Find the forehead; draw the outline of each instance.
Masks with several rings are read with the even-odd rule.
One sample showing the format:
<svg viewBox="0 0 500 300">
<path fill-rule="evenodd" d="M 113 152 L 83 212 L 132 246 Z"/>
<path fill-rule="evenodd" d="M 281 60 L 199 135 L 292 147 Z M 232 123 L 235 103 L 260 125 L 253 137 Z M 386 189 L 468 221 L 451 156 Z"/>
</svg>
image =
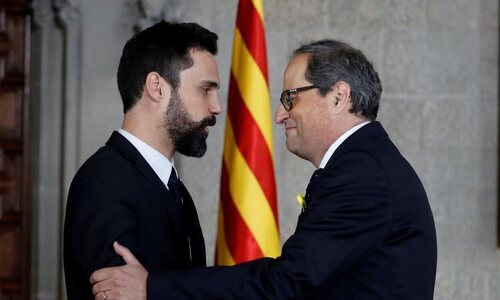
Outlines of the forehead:
<svg viewBox="0 0 500 300">
<path fill-rule="evenodd" d="M 186 80 L 193 81 L 213 81 L 217 83 L 220 82 L 217 65 L 215 58 L 210 52 L 203 50 L 198 50 L 194 49 L 190 51 L 190 55 L 194 64 L 190 67 L 181 71 L 180 74 L 181 83 Z"/>
<path fill-rule="evenodd" d="M 301 86 L 309 83 L 305 77 L 305 72 L 306 72 L 309 55 L 305 54 L 300 54 L 293 57 L 290 61 L 284 73 L 283 80 L 283 88 L 286 89 L 295 88 L 300 85 Z"/>
</svg>

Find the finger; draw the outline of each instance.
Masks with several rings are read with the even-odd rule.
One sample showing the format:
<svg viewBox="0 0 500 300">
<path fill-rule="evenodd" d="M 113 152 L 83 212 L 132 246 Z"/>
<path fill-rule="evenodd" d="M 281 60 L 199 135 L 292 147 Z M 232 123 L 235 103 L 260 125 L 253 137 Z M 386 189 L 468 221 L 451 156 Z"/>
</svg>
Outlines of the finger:
<svg viewBox="0 0 500 300">
<path fill-rule="evenodd" d="M 98 292 L 100 293 L 96 294 L 96 298 L 97 296 L 99 300 L 107 300 L 107 299 L 106 295 L 102 292 Z"/>
<path fill-rule="evenodd" d="M 107 268 L 99 269 L 91 274 L 90 281 L 91 284 L 95 284 L 97 282 L 105 280 L 111 277 L 112 274 L 114 269 L 119 268 L 117 267 L 109 267 Z"/>
<path fill-rule="evenodd" d="M 109 290 L 105 292 L 106 298 L 107 300 L 111 300 L 116 299 L 114 296 L 114 294 L 112 290 Z"/>
<path fill-rule="evenodd" d="M 110 300 L 114 298 L 110 298 L 109 291 L 106 292 L 101 292 L 97 294 L 96 295 L 96 299 L 103 300 Z"/>
<path fill-rule="evenodd" d="M 106 291 L 109 291 L 112 287 L 112 280 L 106 280 L 97 283 L 93 285 L 92 289 L 92 293 L 96 296 Z M 107 297 L 107 294 L 106 295 Z"/>
<path fill-rule="evenodd" d="M 101 291 L 100 287 L 100 283 L 97 283 L 92 286 L 92 291 L 93 295 L 97 296 L 95 297 L 99 296 L 99 294 Z"/>
<path fill-rule="evenodd" d="M 94 299 L 97 300 L 103 300 L 104 298 L 103 293 L 101 292 L 97 293 L 94 294 Z"/>
<path fill-rule="evenodd" d="M 129 249 L 121 245 L 117 242 L 115 241 L 113 244 L 114 249 L 117 254 L 121 256 L 127 264 L 136 265 L 140 265 L 140 263 L 130 251 Z"/>
</svg>

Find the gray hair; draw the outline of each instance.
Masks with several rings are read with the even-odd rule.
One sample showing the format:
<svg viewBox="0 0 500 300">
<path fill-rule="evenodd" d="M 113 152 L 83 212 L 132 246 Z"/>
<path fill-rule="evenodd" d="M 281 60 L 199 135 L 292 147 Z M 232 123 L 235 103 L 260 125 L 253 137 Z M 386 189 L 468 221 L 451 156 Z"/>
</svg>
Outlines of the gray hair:
<svg viewBox="0 0 500 300">
<path fill-rule="evenodd" d="M 374 121 L 377 116 L 382 90 L 382 84 L 376 71 L 371 63 L 360 50 L 354 48 L 346 43 L 334 40 L 320 40 L 301 46 L 293 52 L 293 56 L 304 54 L 308 54 L 309 58 L 305 76 L 307 80 L 319 87 L 319 93 L 323 96 L 330 92 L 333 85 L 338 82 L 343 81 L 347 83 L 351 89 L 351 98 L 352 104 L 351 113 L 358 114 L 369 120 Z"/>
</svg>

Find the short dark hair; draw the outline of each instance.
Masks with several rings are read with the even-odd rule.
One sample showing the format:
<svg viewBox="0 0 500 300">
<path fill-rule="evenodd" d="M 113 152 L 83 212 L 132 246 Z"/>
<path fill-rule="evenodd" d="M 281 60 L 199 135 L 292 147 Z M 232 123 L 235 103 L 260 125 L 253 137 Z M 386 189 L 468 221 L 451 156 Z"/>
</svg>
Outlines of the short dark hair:
<svg viewBox="0 0 500 300">
<path fill-rule="evenodd" d="M 382 84 L 377 73 L 372 64 L 361 51 L 343 42 L 332 40 L 321 40 L 304 45 L 294 51 L 292 55 L 309 54 L 308 63 L 305 76 L 307 80 L 319 87 L 319 92 L 323 96 L 330 92 L 333 85 L 340 81 L 345 81 L 351 87 L 351 98 L 352 104 L 351 113 L 358 114 L 369 120 L 374 121 L 377 116 L 382 90 Z"/>
<path fill-rule="evenodd" d="M 172 87 L 175 92 L 179 84 L 179 75 L 181 71 L 192 66 L 193 62 L 189 52 L 193 49 L 205 50 L 216 56 L 217 50 L 217 35 L 196 23 L 173 23 L 162 21 L 134 35 L 124 46 L 117 73 L 117 79 L 118 87 L 123 103 L 123 109 L 125 114 L 135 104 L 142 95 L 146 77 L 149 72 L 158 72 Z"/>
</svg>

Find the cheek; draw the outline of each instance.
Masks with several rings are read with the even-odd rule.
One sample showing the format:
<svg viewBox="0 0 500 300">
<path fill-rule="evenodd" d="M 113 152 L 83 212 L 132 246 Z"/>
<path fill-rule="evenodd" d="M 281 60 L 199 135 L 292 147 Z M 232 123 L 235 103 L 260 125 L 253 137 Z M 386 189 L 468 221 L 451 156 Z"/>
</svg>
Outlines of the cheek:
<svg viewBox="0 0 500 300">
<path fill-rule="evenodd" d="M 315 111 L 311 110 L 302 110 L 301 113 L 296 115 L 295 117 L 296 123 L 297 121 L 297 126 L 303 135 L 310 135 L 315 129 L 315 128 L 318 122 L 318 116 L 316 116 Z"/>
<path fill-rule="evenodd" d="M 321 138 L 321 134 L 328 126 L 327 121 L 324 114 L 316 110 L 308 112 L 308 114 L 303 116 L 302 121 L 302 125 L 301 132 L 306 143 L 310 143 L 312 146 L 318 143 Z"/>
<path fill-rule="evenodd" d="M 201 105 L 197 105 L 188 110 L 190 116 L 193 121 L 198 122 L 202 120 L 207 116 L 202 109 L 203 108 L 199 106 Z"/>
<path fill-rule="evenodd" d="M 302 138 L 303 142 L 307 145 L 312 146 L 315 142 L 318 136 L 318 131 L 319 127 L 317 125 L 319 124 L 316 122 L 311 122 L 311 120 L 307 120 L 309 121 L 303 123 L 302 130 L 301 129 Z"/>
<path fill-rule="evenodd" d="M 187 96 L 182 98 L 183 103 L 184 107 L 191 119 L 196 120 L 200 119 L 201 111 L 202 110 L 200 102 L 196 97 L 192 97 L 191 95 L 187 95 Z"/>
</svg>

